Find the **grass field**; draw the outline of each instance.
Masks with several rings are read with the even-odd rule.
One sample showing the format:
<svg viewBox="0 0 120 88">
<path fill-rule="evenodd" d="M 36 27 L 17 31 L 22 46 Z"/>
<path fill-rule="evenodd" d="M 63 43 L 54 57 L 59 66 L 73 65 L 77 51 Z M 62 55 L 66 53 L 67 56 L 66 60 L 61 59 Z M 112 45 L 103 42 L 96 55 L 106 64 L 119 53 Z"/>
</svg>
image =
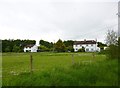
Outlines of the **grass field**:
<svg viewBox="0 0 120 88">
<path fill-rule="evenodd" d="M 2 72 L 3 70 L 2 76 L 3 82 L 2 80 L 2 85 L 5 86 L 117 86 L 118 84 L 118 61 L 116 60 L 106 60 L 106 56 L 104 55 L 95 54 L 95 57 L 93 57 L 92 53 L 8 53 L 3 53 L 2 58 Z M 30 73 L 30 54 L 32 54 L 33 58 L 33 73 Z M 73 58 L 72 56 L 74 54 Z"/>
</svg>

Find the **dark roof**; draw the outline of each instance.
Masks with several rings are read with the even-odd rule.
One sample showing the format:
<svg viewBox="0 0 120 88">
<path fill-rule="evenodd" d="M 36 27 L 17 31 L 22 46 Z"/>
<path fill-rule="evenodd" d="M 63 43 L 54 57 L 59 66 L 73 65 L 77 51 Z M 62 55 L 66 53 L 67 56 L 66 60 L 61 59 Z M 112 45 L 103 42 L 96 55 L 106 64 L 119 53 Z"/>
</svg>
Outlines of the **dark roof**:
<svg viewBox="0 0 120 88">
<path fill-rule="evenodd" d="M 24 46 L 27 48 L 28 46 L 30 48 L 34 46 L 34 44 L 32 44 Z"/>
<path fill-rule="evenodd" d="M 92 40 L 86 40 L 82 41 L 76 41 L 75 40 L 74 45 L 83 44 L 96 44 L 96 41 Z"/>
</svg>

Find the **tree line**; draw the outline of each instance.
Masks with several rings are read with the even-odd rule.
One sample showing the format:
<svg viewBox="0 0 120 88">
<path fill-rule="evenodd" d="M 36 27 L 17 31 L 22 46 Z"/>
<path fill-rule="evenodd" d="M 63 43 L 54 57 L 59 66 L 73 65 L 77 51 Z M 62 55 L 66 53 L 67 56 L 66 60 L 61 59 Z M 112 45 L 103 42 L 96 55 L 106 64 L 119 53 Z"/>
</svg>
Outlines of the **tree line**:
<svg viewBox="0 0 120 88">
<path fill-rule="evenodd" d="M 34 40 L 24 40 L 16 39 L 18 40 L 8 39 L 9 40 L 6 39 L 4 40 L 2 40 L 2 52 L 23 52 L 24 47 L 29 44 L 34 44 L 37 42 Z"/>
<path fill-rule="evenodd" d="M 40 40 L 39 42 L 40 46 L 38 48 L 38 52 L 74 52 L 73 46 L 74 42 L 75 41 L 71 40 L 62 41 L 60 38 L 56 43 L 50 42 L 44 40 Z M 17 40 L 9 39 L 7 40 L 6 38 L 4 41 L 3 39 L 1 43 L 0 43 L 2 47 L 1 48 L 3 49 L 0 49 L 2 52 L 23 52 L 24 47 L 27 45 L 32 45 L 36 44 L 36 41 L 34 40 L 25 40 L 15 39 Z M 101 50 L 105 47 L 103 46 L 106 46 L 106 44 L 104 44 L 101 42 L 97 42 L 99 48 L 100 46 Z M 84 48 L 82 48 L 82 49 L 77 52 L 85 52 Z"/>
<path fill-rule="evenodd" d="M 60 39 L 55 43 L 42 40 L 41 39 L 39 43 L 40 43 L 39 51 L 40 49 L 41 52 L 45 51 L 58 52 L 73 52 L 74 50 L 73 49 L 73 45 L 74 41 L 72 40 L 63 41 Z"/>
<path fill-rule="evenodd" d="M 56 43 L 50 42 L 44 40 L 40 40 L 39 42 L 40 46 L 38 48 L 39 51 L 42 52 L 53 52 L 51 51 L 56 52 L 63 52 L 68 51 L 73 52 L 73 45 L 74 41 L 70 40 L 65 41 L 63 42 L 60 38 Z M 11 39 L 4 39 L 6 40 L 2 40 L 0 43 L 0 46 L 2 46 L 0 50 L 3 52 L 23 52 L 24 47 L 27 45 L 35 45 L 36 43 L 36 41 L 34 40 L 25 40 L 15 39 L 17 40 Z"/>
</svg>

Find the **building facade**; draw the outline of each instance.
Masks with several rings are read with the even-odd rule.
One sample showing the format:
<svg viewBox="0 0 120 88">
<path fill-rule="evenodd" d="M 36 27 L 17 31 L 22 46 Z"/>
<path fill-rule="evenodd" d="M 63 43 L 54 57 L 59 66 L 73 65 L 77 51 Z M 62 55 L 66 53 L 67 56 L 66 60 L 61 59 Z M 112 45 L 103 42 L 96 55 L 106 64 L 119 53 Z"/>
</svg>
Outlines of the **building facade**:
<svg viewBox="0 0 120 88">
<path fill-rule="evenodd" d="M 28 45 L 24 47 L 24 52 L 37 52 L 38 50 L 38 46 L 36 45 Z"/>
<path fill-rule="evenodd" d="M 100 49 L 101 48 L 97 47 L 97 41 L 91 40 L 85 40 L 83 41 L 75 41 L 73 45 L 74 51 L 76 52 L 83 47 L 84 47 L 86 53 L 87 52 L 98 52 L 96 51 L 100 52 Z"/>
</svg>

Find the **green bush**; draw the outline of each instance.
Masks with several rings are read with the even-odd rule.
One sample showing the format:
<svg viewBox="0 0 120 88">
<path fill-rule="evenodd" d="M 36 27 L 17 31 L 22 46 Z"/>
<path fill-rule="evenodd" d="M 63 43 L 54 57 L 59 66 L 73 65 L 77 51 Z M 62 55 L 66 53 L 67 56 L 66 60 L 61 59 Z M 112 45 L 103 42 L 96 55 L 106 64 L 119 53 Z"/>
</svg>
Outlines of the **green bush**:
<svg viewBox="0 0 120 88">
<path fill-rule="evenodd" d="M 50 49 L 43 45 L 42 44 L 39 48 L 41 52 L 50 51 Z"/>
<path fill-rule="evenodd" d="M 118 46 L 114 45 L 110 45 L 108 49 L 107 54 L 108 59 L 118 59 L 118 52 L 119 54 L 118 50 Z"/>
<path fill-rule="evenodd" d="M 100 54 L 104 54 L 104 55 L 108 53 L 108 52 L 107 48 L 106 50 L 102 50 L 99 52 L 97 53 Z"/>
<path fill-rule="evenodd" d="M 85 52 L 85 48 L 83 47 L 79 49 L 78 52 Z"/>
</svg>

